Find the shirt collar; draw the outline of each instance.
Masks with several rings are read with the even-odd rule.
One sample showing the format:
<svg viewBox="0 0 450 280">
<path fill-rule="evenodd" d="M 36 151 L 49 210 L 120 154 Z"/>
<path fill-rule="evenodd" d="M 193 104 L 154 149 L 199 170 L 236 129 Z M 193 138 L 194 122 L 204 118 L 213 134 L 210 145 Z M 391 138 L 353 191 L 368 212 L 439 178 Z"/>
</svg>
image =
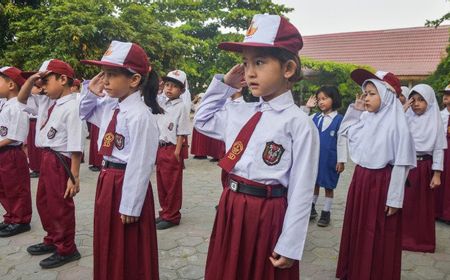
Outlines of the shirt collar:
<svg viewBox="0 0 450 280">
<path fill-rule="evenodd" d="M 59 106 L 73 99 L 76 99 L 76 95 L 72 93 L 71 93 L 56 100 L 56 104 Z"/>
<path fill-rule="evenodd" d="M 337 115 L 337 111 L 332 111 L 331 113 L 327 114 L 321 113 L 321 116 L 324 117 L 326 116 L 332 118 L 330 119 L 335 119 L 333 118 Z"/>
<path fill-rule="evenodd" d="M 182 100 L 181 98 L 180 98 L 176 98 L 178 99 L 172 99 L 174 100 L 167 99 L 166 104 L 167 105 L 171 105 L 173 106 L 183 101 Z"/>
<path fill-rule="evenodd" d="M 292 92 L 289 90 L 284 93 L 279 96 L 278 96 L 267 102 L 260 98 L 259 106 L 261 107 L 261 111 L 272 110 L 278 111 L 282 111 L 295 104 L 293 99 Z"/>
<path fill-rule="evenodd" d="M 135 105 L 135 103 L 141 101 L 141 96 L 140 91 L 137 91 L 133 93 L 120 102 L 118 102 L 118 106 L 112 109 L 114 109 L 118 107 L 122 113 L 132 109 Z"/>
</svg>

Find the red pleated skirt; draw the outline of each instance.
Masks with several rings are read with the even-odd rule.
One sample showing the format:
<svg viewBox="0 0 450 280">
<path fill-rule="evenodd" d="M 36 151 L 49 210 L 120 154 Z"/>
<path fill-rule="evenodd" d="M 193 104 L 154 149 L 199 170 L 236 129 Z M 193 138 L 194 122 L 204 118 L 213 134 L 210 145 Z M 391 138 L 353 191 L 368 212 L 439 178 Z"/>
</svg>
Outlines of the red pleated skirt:
<svg viewBox="0 0 450 280">
<path fill-rule="evenodd" d="M 216 139 L 210 138 L 208 142 L 207 149 L 208 147 L 208 156 L 209 156 L 215 159 L 220 159 L 224 157 L 226 151 L 225 150 L 225 143 L 222 141 Z"/>
<path fill-rule="evenodd" d="M 99 128 L 93 124 L 91 124 L 90 127 L 90 137 L 89 158 L 89 165 L 91 165 L 97 167 L 101 167 L 103 157 L 97 152 L 99 151 L 98 147 L 98 143 L 97 143 L 99 135 Z"/>
<path fill-rule="evenodd" d="M 435 196 L 436 214 L 436 218 L 438 218 L 445 221 L 450 222 L 450 136 L 447 136 L 447 148 L 444 152 L 444 169 L 441 175 L 441 186 L 435 189 Z"/>
<path fill-rule="evenodd" d="M 419 252 L 427 252 L 434 253 L 436 244 L 435 227 L 435 206 L 434 199 L 435 197 L 434 190 L 430 188 L 430 183 L 433 175 L 431 158 L 426 160 L 418 160 L 416 168 L 410 170 L 405 190 L 403 209 L 402 246 L 403 250 Z"/>
<path fill-rule="evenodd" d="M 400 209 L 395 215 L 387 217 L 385 211 L 387 195 L 391 174 L 391 166 L 380 169 L 368 169 L 357 165 L 349 188 L 342 232 L 336 277 L 340 279 L 355 280 L 395 280 L 400 279 L 401 273 L 401 242 L 402 214 Z"/>
<path fill-rule="evenodd" d="M 285 197 L 267 199 L 234 192 L 227 187 L 223 192 L 218 207 L 209 246 L 205 275 L 205 280 L 279 280 L 283 279 L 294 280 L 299 279 L 299 264 L 297 260 L 290 269 L 275 269 L 269 259 L 274 249 L 282 230 L 283 221 L 287 206 L 287 201 Z M 255 183 L 242 178 L 240 181 L 247 184 L 255 185 Z"/>
<path fill-rule="evenodd" d="M 122 193 L 122 187 L 124 175 L 124 170 L 103 168 L 98 179 L 95 203 L 94 216 L 94 280 L 159 280 L 157 240 L 154 215 L 154 203 L 151 184 L 149 184 L 139 222 L 125 225 L 121 222 L 119 209 Z"/>
<path fill-rule="evenodd" d="M 192 135 L 191 152 L 194 156 L 207 156 L 208 154 L 208 142 L 210 138 L 205 135 L 204 135 L 199 132 L 194 128 L 193 131 Z"/>
</svg>

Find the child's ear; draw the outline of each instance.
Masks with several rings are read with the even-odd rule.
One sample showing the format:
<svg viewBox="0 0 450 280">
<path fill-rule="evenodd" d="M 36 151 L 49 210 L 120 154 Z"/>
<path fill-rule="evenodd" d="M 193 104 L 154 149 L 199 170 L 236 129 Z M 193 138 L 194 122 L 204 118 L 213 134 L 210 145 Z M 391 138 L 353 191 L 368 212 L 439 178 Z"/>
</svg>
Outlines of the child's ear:
<svg viewBox="0 0 450 280">
<path fill-rule="evenodd" d="M 65 75 L 61 75 L 59 78 L 59 81 L 60 79 L 62 85 L 65 86 L 69 83 L 68 82 L 69 78 Z"/>
<path fill-rule="evenodd" d="M 8 82 L 8 89 L 11 91 L 15 90 L 17 85 L 11 80 Z"/>
<path fill-rule="evenodd" d="M 140 74 L 134 74 L 131 78 L 131 80 L 130 87 L 135 88 L 137 88 L 139 85 L 141 81 L 142 77 Z"/>
<path fill-rule="evenodd" d="M 297 68 L 297 65 L 295 61 L 293 60 L 288 60 L 284 65 L 284 78 L 288 79 L 292 77 L 295 73 Z"/>
</svg>

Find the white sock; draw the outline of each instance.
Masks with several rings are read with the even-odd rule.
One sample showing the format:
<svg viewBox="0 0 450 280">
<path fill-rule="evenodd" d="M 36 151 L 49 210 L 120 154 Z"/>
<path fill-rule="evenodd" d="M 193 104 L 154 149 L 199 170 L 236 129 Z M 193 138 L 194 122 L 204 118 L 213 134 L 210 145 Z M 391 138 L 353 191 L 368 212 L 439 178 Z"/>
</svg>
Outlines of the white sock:
<svg viewBox="0 0 450 280">
<path fill-rule="evenodd" d="M 323 210 L 328 212 L 330 211 L 332 206 L 333 198 L 325 197 L 324 203 L 324 207 Z"/>
<path fill-rule="evenodd" d="M 316 204 L 318 199 L 318 195 L 313 195 L 313 204 Z"/>
</svg>

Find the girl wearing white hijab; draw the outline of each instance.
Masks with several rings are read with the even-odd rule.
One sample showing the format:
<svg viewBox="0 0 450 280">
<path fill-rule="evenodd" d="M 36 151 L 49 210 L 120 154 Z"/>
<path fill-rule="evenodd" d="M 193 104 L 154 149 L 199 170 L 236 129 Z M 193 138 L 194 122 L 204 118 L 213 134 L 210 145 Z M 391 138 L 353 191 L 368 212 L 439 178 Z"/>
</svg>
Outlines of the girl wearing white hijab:
<svg viewBox="0 0 450 280">
<path fill-rule="evenodd" d="M 435 197 L 434 188 L 439 187 L 441 183 L 441 173 L 443 170 L 443 164 L 444 150 L 447 146 L 447 142 L 445 136 L 439 109 L 434 90 L 428 85 L 424 84 L 420 84 L 413 87 L 410 92 L 408 97 L 410 105 L 406 113 L 409 128 L 413 137 L 417 156 L 417 168 L 413 169 L 409 174 L 406 186 L 403 213 L 403 229 L 402 246 L 404 250 L 434 253 L 436 241 L 435 232 Z"/>
<path fill-rule="evenodd" d="M 413 140 L 409 131 L 404 113 L 401 104 L 393 90 L 392 86 L 364 70 L 358 69 L 352 72 L 352 79 L 361 85 L 364 93 L 362 97 L 357 97 L 356 102 L 350 105 L 340 127 L 339 134 L 348 139 L 350 156 L 356 165 L 351 184 L 349 188 L 343 226 L 336 277 L 342 279 L 378 279 L 389 280 L 400 279 L 401 271 L 401 210 L 403 202 L 404 184 L 409 170 L 416 165 L 416 157 Z M 366 76 L 370 79 L 355 77 L 359 75 Z"/>
<path fill-rule="evenodd" d="M 441 91 L 443 94 L 443 103 L 444 107 L 441 113 L 443 124 L 444 133 L 447 137 L 447 148 L 444 152 L 444 167 L 443 172 L 441 176 L 441 187 L 435 190 L 436 206 L 436 217 L 440 220 L 450 225 L 450 147 L 450 83 L 445 89 Z"/>
</svg>

